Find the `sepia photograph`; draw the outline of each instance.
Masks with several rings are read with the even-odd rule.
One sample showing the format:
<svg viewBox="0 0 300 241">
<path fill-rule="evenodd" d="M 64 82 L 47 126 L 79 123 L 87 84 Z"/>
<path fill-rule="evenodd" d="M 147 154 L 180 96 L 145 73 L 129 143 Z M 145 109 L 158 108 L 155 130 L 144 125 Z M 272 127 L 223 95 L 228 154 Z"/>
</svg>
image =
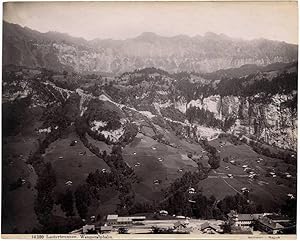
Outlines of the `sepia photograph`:
<svg viewBox="0 0 300 241">
<path fill-rule="evenodd" d="M 1 238 L 55 239 L 267 239 L 282 238 L 296 240 L 297 197 L 297 152 L 298 34 L 298 5 L 296 1 L 226 1 L 101 1 L 63 1 L 3 2 L 2 37 L 2 177 Z"/>
</svg>

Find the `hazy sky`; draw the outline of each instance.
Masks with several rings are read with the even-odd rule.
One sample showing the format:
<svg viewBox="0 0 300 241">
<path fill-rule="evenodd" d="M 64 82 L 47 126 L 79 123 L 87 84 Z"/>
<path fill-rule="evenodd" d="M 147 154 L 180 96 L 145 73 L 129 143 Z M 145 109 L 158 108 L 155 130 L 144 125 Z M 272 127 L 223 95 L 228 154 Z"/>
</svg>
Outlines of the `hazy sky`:
<svg viewBox="0 0 300 241">
<path fill-rule="evenodd" d="M 67 33 L 71 35 L 88 39 L 101 38 L 105 38 L 122 39 L 134 37 L 143 32 L 154 32 L 161 35 L 168 36 L 172 36 L 182 34 L 193 36 L 198 34 L 202 35 L 209 31 L 217 33 L 222 33 L 234 37 L 238 37 L 246 39 L 261 38 L 265 38 L 284 41 L 297 44 L 298 40 L 297 26 L 298 22 L 297 17 L 297 6 L 295 2 L 232 2 L 139 2 L 46 2 L 42 3 L 36 2 L 28 2 L 26 3 L 6 3 L 4 7 L 4 19 L 10 22 L 19 24 L 42 32 L 53 31 L 57 31 Z"/>
</svg>

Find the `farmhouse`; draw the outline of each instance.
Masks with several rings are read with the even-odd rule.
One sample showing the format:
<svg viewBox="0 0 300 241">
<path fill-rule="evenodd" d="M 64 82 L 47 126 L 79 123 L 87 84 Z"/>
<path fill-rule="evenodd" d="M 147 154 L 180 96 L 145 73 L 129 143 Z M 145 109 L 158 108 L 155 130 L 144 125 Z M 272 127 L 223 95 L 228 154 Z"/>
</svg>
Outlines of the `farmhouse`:
<svg viewBox="0 0 300 241">
<path fill-rule="evenodd" d="M 279 223 L 275 222 L 273 222 L 270 218 L 266 217 L 263 217 L 257 220 L 259 221 L 257 222 L 258 226 L 258 230 L 268 233 L 272 234 L 276 234 L 285 228 L 284 227 L 284 226 Z"/>
<path fill-rule="evenodd" d="M 72 181 L 67 181 L 65 184 L 65 185 L 70 186 L 72 185 Z"/>
<path fill-rule="evenodd" d="M 290 221 L 290 219 L 286 216 L 274 214 L 266 214 L 268 215 L 264 215 L 268 218 L 273 222 L 276 223 L 289 223 Z"/>
<path fill-rule="evenodd" d="M 115 214 L 111 215 L 108 215 L 107 218 L 107 224 L 113 226 L 111 225 L 116 225 L 117 223 L 118 215 L 113 215 Z"/>
<path fill-rule="evenodd" d="M 108 215 L 107 218 L 107 225 L 110 226 L 118 226 L 131 225 L 135 222 L 140 222 L 145 220 L 147 218 L 144 216 L 135 216 L 119 217 L 119 216 L 115 214 L 113 215 Z"/>
<path fill-rule="evenodd" d="M 117 225 L 132 225 L 132 218 L 130 217 L 118 217 L 117 220 Z"/>
<path fill-rule="evenodd" d="M 249 226 L 253 223 L 254 219 L 254 216 L 251 214 L 238 214 L 236 222 L 236 226 L 247 227 L 251 227 Z"/>
<path fill-rule="evenodd" d="M 244 188 L 241 188 L 241 192 L 244 193 L 249 193 L 249 189 L 246 188 L 246 187 L 242 187 Z"/>
<path fill-rule="evenodd" d="M 195 193 L 195 188 L 191 187 L 188 189 L 188 193 L 191 194 L 195 194 L 196 192 Z"/>
<path fill-rule="evenodd" d="M 219 226 L 212 224 L 208 223 L 210 222 L 206 222 L 204 223 L 200 226 L 200 230 L 204 233 L 212 234 L 216 233 L 220 233 L 223 232 L 221 228 Z"/>
<path fill-rule="evenodd" d="M 272 234 L 276 234 L 280 232 L 285 229 L 289 229 L 293 228 L 293 226 L 290 221 L 288 217 L 276 214 L 269 213 L 257 214 L 238 214 L 234 211 L 231 211 L 228 215 L 229 220 L 230 220 L 234 223 L 233 227 L 245 229 L 247 229 L 251 228 L 252 224 L 257 224 L 257 229 L 263 232 L 269 233 Z"/>
<path fill-rule="evenodd" d="M 168 211 L 164 210 L 160 210 L 159 213 L 161 216 L 167 216 L 168 215 Z"/>
<path fill-rule="evenodd" d="M 254 221 L 255 220 L 255 216 L 252 214 L 238 214 L 234 211 L 232 211 L 228 214 L 228 218 L 234 223 L 234 226 L 246 228 L 249 228 Z"/>
</svg>

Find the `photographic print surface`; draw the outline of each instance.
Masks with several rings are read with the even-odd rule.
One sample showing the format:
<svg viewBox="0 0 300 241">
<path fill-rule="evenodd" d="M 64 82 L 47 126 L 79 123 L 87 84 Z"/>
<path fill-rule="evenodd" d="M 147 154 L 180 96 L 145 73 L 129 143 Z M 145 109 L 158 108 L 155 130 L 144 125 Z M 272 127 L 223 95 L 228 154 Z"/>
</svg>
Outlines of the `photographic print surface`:
<svg viewBox="0 0 300 241">
<path fill-rule="evenodd" d="M 216 238 L 238 235 L 296 235 L 297 133 L 298 16 L 297 2 L 17 2 L 10 2 L 3 5 L 2 123 L 2 234 L 36 234 L 31 238 L 42 238 L 42 234 L 105 235 L 110 238 L 203 238 L 211 237 Z"/>
</svg>

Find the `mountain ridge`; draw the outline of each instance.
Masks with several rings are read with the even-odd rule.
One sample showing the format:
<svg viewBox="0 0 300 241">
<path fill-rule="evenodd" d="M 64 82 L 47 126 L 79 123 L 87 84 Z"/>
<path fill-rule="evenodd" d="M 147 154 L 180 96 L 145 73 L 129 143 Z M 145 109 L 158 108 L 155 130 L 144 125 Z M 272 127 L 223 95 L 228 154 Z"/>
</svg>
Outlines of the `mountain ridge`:
<svg viewBox="0 0 300 241">
<path fill-rule="evenodd" d="M 276 62 L 292 62 L 297 60 L 298 53 L 296 45 L 278 41 L 261 39 L 249 40 L 242 40 L 229 37 L 223 34 L 208 33 L 203 36 L 198 35 L 193 37 L 182 35 L 178 35 L 171 37 L 164 37 L 154 33 L 146 32 L 134 38 L 122 40 L 99 39 L 89 40 L 89 41 L 79 37 L 73 37 L 68 34 L 51 31 L 43 33 L 16 24 L 12 24 L 4 21 L 3 28 L 4 35 L 3 44 L 3 65 L 11 64 L 20 65 L 31 67 L 42 67 L 59 71 L 66 70 L 77 72 L 107 72 L 117 74 L 142 68 L 151 67 L 159 67 L 166 71 L 174 73 L 183 71 L 196 72 L 213 72 L 221 69 L 234 68 L 247 64 L 256 64 L 262 66 Z"/>
</svg>

